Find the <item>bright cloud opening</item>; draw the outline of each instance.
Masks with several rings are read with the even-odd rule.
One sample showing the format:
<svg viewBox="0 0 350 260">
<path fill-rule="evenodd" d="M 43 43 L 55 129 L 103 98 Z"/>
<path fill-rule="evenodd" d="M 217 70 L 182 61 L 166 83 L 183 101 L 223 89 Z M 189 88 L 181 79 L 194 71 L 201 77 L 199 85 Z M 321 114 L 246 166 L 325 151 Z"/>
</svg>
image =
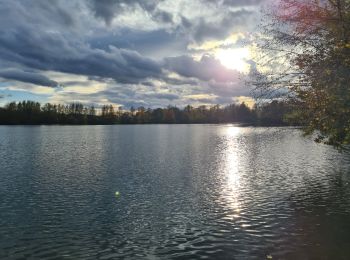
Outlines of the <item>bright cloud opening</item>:
<svg viewBox="0 0 350 260">
<path fill-rule="evenodd" d="M 217 59 L 219 59 L 222 64 L 226 67 L 230 69 L 236 70 L 243 73 L 248 73 L 249 71 L 250 66 L 247 62 L 247 60 L 251 57 L 250 52 L 248 48 L 240 48 L 236 49 L 221 49 L 217 51 L 216 55 L 215 55 Z"/>
</svg>

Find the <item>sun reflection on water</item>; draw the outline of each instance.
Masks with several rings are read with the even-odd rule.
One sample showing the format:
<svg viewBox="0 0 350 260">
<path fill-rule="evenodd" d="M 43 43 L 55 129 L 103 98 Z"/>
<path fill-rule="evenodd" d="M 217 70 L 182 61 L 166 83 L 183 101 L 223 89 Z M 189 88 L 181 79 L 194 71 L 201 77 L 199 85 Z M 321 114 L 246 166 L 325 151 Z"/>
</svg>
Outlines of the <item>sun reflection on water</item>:
<svg viewBox="0 0 350 260">
<path fill-rule="evenodd" d="M 222 156 L 221 160 L 220 171 L 223 179 L 222 184 L 221 194 L 220 198 L 221 202 L 225 208 L 226 214 L 225 218 L 234 219 L 240 217 L 241 207 L 241 178 L 239 169 L 240 165 L 240 157 L 241 149 L 239 140 L 239 136 L 241 135 L 242 128 L 231 126 L 229 126 L 224 130 L 223 137 L 224 142 L 222 148 Z"/>
</svg>

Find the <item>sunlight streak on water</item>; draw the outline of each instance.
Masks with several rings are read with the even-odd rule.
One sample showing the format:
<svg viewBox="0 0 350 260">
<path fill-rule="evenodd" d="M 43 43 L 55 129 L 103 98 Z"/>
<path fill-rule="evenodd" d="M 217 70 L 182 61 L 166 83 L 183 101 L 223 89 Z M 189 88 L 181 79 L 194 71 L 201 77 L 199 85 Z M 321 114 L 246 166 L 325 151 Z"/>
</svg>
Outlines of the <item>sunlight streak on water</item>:
<svg viewBox="0 0 350 260">
<path fill-rule="evenodd" d="M 232 218 L 238 217 L 239 212 L 241 211 L 240 194 L 240 180 L 241 178 L 239 170 L 240 158 L 239 153 L 242 147 L 239 147 L 238 138 L 243 128 L 235 127 L 228 127 L 224 129 L 225 133 L 224 144 L 225 149 L 222 154 L 222 158 L 221 171 L 223 175 L 223 179 L 225 180 L 223 184 L 221 196 L 225 203 L 230 209 L 231 212 L 227 214 L 227 217 Z"/>
</svg>

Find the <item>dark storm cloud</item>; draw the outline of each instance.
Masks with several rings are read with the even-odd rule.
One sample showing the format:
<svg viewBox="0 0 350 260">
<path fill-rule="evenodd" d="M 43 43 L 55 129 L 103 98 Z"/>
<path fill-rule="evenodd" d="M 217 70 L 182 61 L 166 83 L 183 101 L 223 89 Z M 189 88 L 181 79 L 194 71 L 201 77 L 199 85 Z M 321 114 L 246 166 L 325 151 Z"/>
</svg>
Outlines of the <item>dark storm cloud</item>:
<svg viewBox="0 0 350 260">
<path fill-rule="evenodd" d="M 55 87 L 59 84 L 55 81 L 51 80 L 45 76 L 37 73 L 35 72 L 24 71 L 17 69 L 3 69 L 5 70 L 0 70 L 0 77 L 7 79 L 19 81 L 38 85 L 42 86 Z"/>
<path fill-rule="evenodd" d="M 19 24 L 25 24 L 29 28 L 35 31 L 39 31 L 44 28 L 49 29 L 66 27 L 66 28 L 75 26 L 77 21 L 77 13 L 80 11 L 79 6 L 72 1 L 57 1 L 37 0 L 33 2 L 22 0 L 12 1 L 0 0 L 0 13 L 1 29 L 17 26 Z"/>
<path fill-rule="evenodd" d="M 158 21 L 164 23 L 172 23 L 173 21 L 173 15 L 170 13 L 163 11 L 156 11 L 154 14 L 154 18 Z"/>
<path fill-rule="evenodd" d="M 119 1 L 111 0 L 92 0 L 92 7 L 96 17 L 98 18 L 102 18 L 107 24 L 110 24 L 116 14 L 119 13 L 121 8 L 118 2 Z"/>
<path fill-rule="evenodd" d="M 90 0 L 90 7 L 97 18 L 102 18 L 109 25 L 113 19 L 113 18 L 124 12 L 131 12 L 138 7 L 142 9 L 154 18 L 159 21 L 169 23 L 173 22 L 173 15 L 158 8 L 159 4 L 166 0 Z M 225 8 L 230 7 L 235 7 L 256 6 L 267 0 L 203 0 L 199 2 L 204 6 L 211 7 L 208 5 L 215 5 L 217 8 L 225 10 Z M 188 27 L 189 23 L 188 24 L 189 20 L 185 18 L 182 22 L 185 27 Z"/>
<path fill-rule="evenodd" d="M 92 49 L 87 45 L 81 42 L 74 42 L 70 41 L 60 34 L 52 33 L 39 33 L 22 30 L 19 28 L 16 30 L 5 30 L 5 33 L 0 35 L 0 56 L 5 60 L 18 63 L 28 67 L 43 70 L 50 70 L 83 75 L 110 78 L 120 82 L 136 82 L 140 79 L 157 76 L 161 73 L 161 69 L 158 63 L 148 58 L 142 56 L 134 51 L 111 47 L 108 51 L 96 49 Z"/>
<path fill-rule="evenodd" d="M 44 12 L 47 16 L 47 17 L 51 17 L 56 23 L 65 25 L 66 26 L 73 26 L 75 23 L 75 17 L 73 13 L 66 7 L 68 6 L 60 5 L 59 1 L 58 1 L 37 0 L 36 0 L 37 8 L 40 12 Z M 53 17 L 52 14 L 56 14 Z"/>
<path fill-rule="evenodd" d="M 149 0 L 91 0 L 91 4 L 90 6 L 97 18 L 101 18 L 109 25 L 111 24 L 112 20 L 120 14 L 134 12 L 136 8 L 139 8 L 148 14 L 149 17 L 157 22 L 164 24 L 168 23 L 173 25 L 171 30 L 175 36 L 180 34 L 182 38 L 188 38 L 187 40 L 201 43 L 208 39 L 220 39 L 229 35 L 232 31 L 232 27 L 244 27 L 247 23 L 251 23 L 250 19 L 254 19 L 255 12 L 251 10 L 242 9 L 236 7 L 244 7 L 257 6 L 265 0 L 257 0 L 237 1 L 233 0 L 219 1 L 204 0 L 200 2 L 203 6 L 203 8 L 211 8 L 210 4 L 214 4 L 218 13 L 218 17 L 222 18 L 215 21 L 209 21 L 204 13 L 202 17 L 193 19 L 190 17 L 184 17 L 181 13 L 177 14 L 180 18 L 180 23 L 174 23 L 174 15 L 158 8 L 159 4 L 165 1 Z M 234 10 L 228 10 L 229 7 L 234 7 Z"/>
<path fill-rule="evenodd" d="M 125 12 L 133 12 L 135 8 L 139 7 L 151 15 L 151 17 L 157 21 L 165 23 L 170 23 L 174 20 L 172 14 L 158 9 L 157 6 L 161 1 L 157 0 L 91 0 L 91 7 L 94 13 L 97 18 L 101 18 L 105 21 L 107 25 L 110 25 L 113 19 L 118 15 Z"/>
<path fill-rule="evenodd" d="M 0 22 L 1 26 L 0 43 L 0 56 L 3 61 L 13 64 L 18 64 L 32 69 L 57 71 L 61 72 L 106 78 L 111 78 L 119 82 L 137 82 L 141 79 L 152 77 L 158 77 L 161 73 L 161 69 L 159 64 L 151 59 L 142 56 L 138 53 L 134 51 L 125 49 L 119 49 L 111 46 L 106 50 L 93 48 L 87 43 L 82 38 L 69 28 L 74 22 L 73 14 L 68 13 L 67 8 L 60 7 L 57 3 L 63 3 L 64 1 L 54 1 L 52 5 L 48 4 L 48 1 L 38 1 L 34 4 L 23 1 L 9 2 L 4 0 L 0 0 Z M 45 27 L 43 21 L 47 21 L 48 27 Z"/>
<path fill-rule="evenodd" d="M 162 57 L 170 54 L 174 55 L 178 55 L 183 54 L 184 50 L 186 51 L 188 43 L 187 37 L 179 37 L 175 34 L 164 29 L 159 29 L 148 31 L 143 31 L 137 28 L 123 28 L 114 34 L 92 35 L 92 37 L 88 39 L 88 41 L 91 47 L 105 50 L 109 50 L 108 49 L 110 45 L 115 46 L 119 48 L 126 49 L 132 49 L 138 52 L 143 55 L 151 57 Z"/>
</svg>

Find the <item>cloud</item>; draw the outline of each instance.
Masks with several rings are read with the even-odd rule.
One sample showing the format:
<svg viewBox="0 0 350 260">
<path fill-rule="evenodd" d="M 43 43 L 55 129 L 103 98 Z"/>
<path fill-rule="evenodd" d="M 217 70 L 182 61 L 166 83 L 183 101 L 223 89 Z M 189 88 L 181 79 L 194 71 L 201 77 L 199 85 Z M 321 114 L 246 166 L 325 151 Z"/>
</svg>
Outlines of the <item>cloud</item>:
<svg viewBox="0 0 350 260">
<path fill-rule="evenodd" d="M 154 19 L 160 22 L 165 23 L 173 23 L 173 15 L 170 13 L 163 11 L 159 11 L 159 10 L 154 13 Z"/>
<path fill-rule="evenodd" d="M 254 0 L 242 1 L 214 1 L 210 0 L 192 1 L 178 0 L 176 1 L 164 0 L 90 0 L 90 8 L 96 17 L 104 20 L 107 25 L 111 26 L 114 19 L 116 19 L 116 24 L 124 23 L 125 27 L 131 26 L 138 20 L 143 20 L 144 24 L 150 23 L 155 30 L 165 29 L 173 35 L 175 40 L 186 39 L 188 43 L 193 42 L 201 43 L 206 40 L 211 39 L 218 39 L 229 36 L 232 32 L 243 28 L 255 18 L 258 7 L 263 1 Z"/>
<path fill-rule="evenodd" d="M 245 9 L 238 9 L 240 10 L 230 11 L 229 12 L 225 11 L 225 15 L 219 16 L 222 19 L 217 19 L 213 21 L 207 20 L 202 17 L 193 22 L 189 27 L 192 34 L 193 40 L 198 43 L 202 43 L 206 40 L 215 39 L 220 39 L 225 38 L 234 32 L 239 30 L 239 28 L 246 24 L 247 19 L 255 13 L 253 11 L 249 11 Z"/>
<path fill-rule="evenodd" d="M 92 3 L 92 8 L 96 17 L 99 18 L 101 18 L 109 25 L 114 17 L 117 13 L 120 6 L 121 5 L 117 2 L 119 1 L 111 0 L 93 0 Z"/>
<path fill-rule="evenodd" d="M 118 104 L 140 104 L 152 106 L 172 104 L 180 106 L 190 101 L 186 96 L 203 94 L 208 96 L 195 102 L 226 102 L 236 95 L 249 96 L 248 91 L 242 84 L 242 79 L 237 71 L 224 67 L 214 55 L 212 50 L 202 48 L 192 49 L 191 44 L 199 46 L 208 41 L 223 42 L 214 48 L 230 48 L 234 45 L 227 45 L 224 40 L 234 34 L 247 31 L 255 23 L 257 7 L 264 1 L 254 0 L 191 0 L 64 0 L 56 1 L 38 0 L 34 1 L 20 0 L 14 1 L 0 0 L 0 76 L 14 91 L 19 89 L 40 95 L 44 93 L 54 100 L 65 102 L 76 100 L 99 103 L 110 102 Z M 63 87 L 54 88 L 58 83 Z"/>
<path fill-rule="evenodd" d="M 203 0 L 208 4 L 214 4 L 222 6 L 231 6 L 235 7 L 240 6 L 250 6 L 259 5 L 265 2 L 267 0 L 214 0 L 216 1 L 210 0 Z"/>
<path fill-rule="evenodd" d="M 128 12 L 130 13 L 135 12 L 135 9 L 140 8 L 151 16 L 151 18 L 157 21 L 165 23 L 172 23 L 172 18 L 173 18 L 172 14 L 158 8 L 159 3 L 164 1 L 154 0 L 91 0 L 91 3 L 90 7 L 97 18 L 103 19 L 107 25 L 111 25 L 112 22 L 115 17 L 123 13 Z"/>
<path fill-rule="evenodd" d="M 210 81 L 208 82 L 208 86 L 213 93 L 221 97 L 225 98 L 229 97 L 231 100 L 233 96 L 252 96 L 252 87 L 246 84 L 245 84 L 244 80 L 239 80 L 241 81 L 231 82 L 220 82 Z M 227 102 L 222 102 L 225 103 Z"/>
<path fill-rule="evenodd" d="M 237 71 L 229 69 L 223 66 L 215 57 L 207 55 L 203 55 L 199 61 L 194 60 L 191 56 L 183 56 L 168 58 L 165 59 L 165 67 L 172 71 L 173 71 L 184 77 L 190 77 L 197 78 L 203 81 L 208 81 L 213 80 L 216 82 L 226 82 L 237 81 L 239 77 L 239 73 Z"/>
<path fill-rule="evenodd" d="M 3 69 L 5 70 L 0 70 L 0 77 L 7 79 L 30 83 L 37 85 L 43 86 L 54 87 L 55 87 L 59 84 L 55 81 L 51 80 L 45 76 L 35 72 L 24 71 L 17 69 Z"/>
<path fill-rule="evenodd" d="M 94 76 L 105 78 L 111 78 L 120 83 L 135 83 L 148 78 L 163 78 L 161 64 L 155 60 L 144 56 L 138 52 L 130 49 L 134 44 L 138 36 L 129 37 L 133 44 L 125 43 L 125 48 L 116 47 L 111 44 L 122 45 L 122 34 L 117 34 L 117 39 L 110 34 L 101 33 L 104 35 L 110 35 L 110 39 L 99 36 L 90 37 L 85 41 L 83 35 L 72 35 L 70 27 L 78 26 L 73 12 L 66 7 L 69 5 L 63 5 L 64 1 L 50 5 L 46 1 L 39 0 L 33 8 L 24 1 L 20 1 L 13 5 L 6 4 L 4 8 L 9 14 L 0 11 L 5 17 L 10 14 L 10 19 L 6 20 L 0 18 L 7 25 L 2 28 L 3 32 L 0 36 L 0 54 L 3 60 L 38 70 L 50 70 L 81 75 Z M 101 17 L 107 22 L 122 12 L 139 7 L 155 16 L 161 22 L 171 22 L 173 15 L 159 8 L 160 4 L 167 1 L 141 0 L 91 0 L 90 5 L 96 17 Z M 233 21 L 241 17 L 248 15 L 249 11 L 241 10 L 225 12 L 220 20 L 210 21 L 202 17 L 190 19 L 181 16 L 180 23 L 191 30 L 194 38 L 200 41 L 208 37 L 221 37 L 229 33 Z M 185 55 L 177 58 L 168 58 L 166 64 L 180 74 L 187 76 L 189 75 L 175 63 L 191 65 L 190 70 L 194 76 L 203 80 L 214 78 L 221 81 L 228 77 L 229 71 L 216 61 L 204 56 L 198 64 Z M 154 40 L 149 40 L 149 45 L 156 46 L 159 36 L 164 37 L 165 41 L 160 44 L 165 45 L 176 39 L 170 34 L 150 34 L 140 39 L 140 49 L 147 47 L 147 37 L 154 37 Z M 52 27 L 36 29 L 37 21 L 40 25 L 46 20 L 55 22 Z M 27 7 L 36 13 L 29 17 L 24 12 Z M 132 31 L 137 35 L 142 34 L 137 31 Z M 57 7 L 58 13 L 54 12 Z M 51 20 L 48 15 L 52 14 Z M 205 75 L 198 70 L 204 71 Z M 77 1 L 72 1 L 72 5 Z"/>
<path fill-rule="evenodd" d="M 167 93 L 154 93 L 150 94 L 145 94 L 144 97 L 151 98 L 161 99 L 172 100 L 178 99 L 180 98 L 177 94 Z"/>
<path fill-rule="evenodd" d="M 0 55 L 5 60 L 18 63 L 28 67 L 40 70 L 50 70 L 75 74 L 97 76 L 107 78 L 111 78 L 119 82 L 134 82 L 140 79 L 157 76 L 161 73 L 161 69 L 158 63 L 149 58 L 144 57 L 135 51 L 120 49 L 110 46 L 109 51 L 91 48 L 82 42 L 75 42 L 75 44 L 59 34 L 53 34 L 49 33 L 43 34 L 35 34 L 21 30 L 14 31 L 9 30 L 0 36 Z"/>
<path fill-rule="evenodd" d="M 36 5 L 38 9 L 46 14 L 47 16 L 52 18 L 54 23 L 62 24 L 65 26 L 73 26 L 76 22 L 76 21 L 75 17 L 69 8 L 69 6 L 60 4 L 59 1 L 52 1 L 40 0 L 36 0 Z M 53 17 L 52 14 L 56 14 Z"/>
<path fill-rule="evenodd" d="M 94 76 L 105 78 L 111 78 L 119 82 L 137 82 L 141 79 L 152 77 L 158 77 L 161 73 L 160 65 L 155 61 L 150 58 L 144 57 L 134 50 L 118 48 L 114 46 L 110 46 L 106 49 L 93 48 L 84 38 L 85 30 L 81 31 L 76 30 L 78 26 L 74 21 L 74 11 L 78 13 L 78 17 L 83 14 L 79 14 L 80 9 L 67 10 L 70 5 L 77 5 L 76 1 L 69 2 L 63 1 L 53 2 L 54 8 L 45 1 L 40 0 L 32 5 L 26 1 L 20 1 L 10 4 L 6 1 L 0 0 L 0 21 L 2 33 L 0 35 L 0 56 L 4 62 L 12 63 L 12 68 L 19 66 L 45 71 L 50 70 L 81 75 Z M 56 7 L 59 12 L 54 12 Z M 48 24 L 47 28 L 43 24 Z"/>
<path fill-rule="evenodd" d="M 224 0 L 223 3 L 223 5 L 234 6 L 244 6 L 259 5 L 267 1 L 265 0 Z"/>
<path fill-rule="evenodd" d="M 8 97 L 12 97 L 12 94 L 0 94 L 0 99 L 3 99 Z"/>
<path fill-rule="evenodd" d="M 210 94 L 196 94 L 194 95 L 190 95 L 186 96 L 187 99 L 192 102 L 197 101 L 205 103 L 212 103 L 217 97 L 216 95 Z"/>
</svg>

